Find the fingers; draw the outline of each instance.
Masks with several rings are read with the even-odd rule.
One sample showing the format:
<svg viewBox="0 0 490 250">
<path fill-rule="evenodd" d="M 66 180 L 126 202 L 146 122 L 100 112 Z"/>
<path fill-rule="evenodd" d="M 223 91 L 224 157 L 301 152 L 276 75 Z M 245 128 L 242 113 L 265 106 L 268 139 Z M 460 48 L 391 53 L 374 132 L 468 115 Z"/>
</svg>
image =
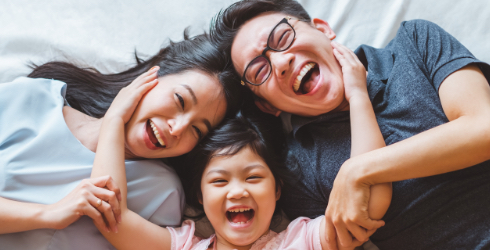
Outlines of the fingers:
<svg viewBox="0 0 490 250">
<path fill-rule="evenodd" d="M 106 202 L 95 196 L 93 196 L 93 197 L 90 201 L 91 205 L 97 209 L 103 216 L 103 218 L 112 231 L 116 233 L 118 232 L 117 222 L 114 215 L 111 205 Z"/>
<path fill-rule="evenodd" d="M 108 203 L 109 207 L 112 209 L 111 218 L 114 217 L 119 224 L 121 221 L 121 209 L 120 205 L 121 197 L 120 189 L 117 186 L 112 177 L 108 176 L 99 177 L 90 179 L 91 183 L 95 185 L 89 189 L 93 193 L 96 198 Z M 98 207 L 101 205 L 92 203 L 93 207 Z"/>
<path fill-rule="evenodd" d="M 89 179 L 92 184 L 93 184 L 97 187 L 106 188 L 111 191 L 114 192 L 115 195 L 118 200 L 121 201 L 121 193 L 119 188 L 111 176 L 107 175 L 108 176 L 103 176 Z"/>
<path fill-rule="evenodd" d="M 327 245 L 328 243 L 327 249 L 332 250 L 338 250 L 337 241 L 337 236 L 335 228 L 331 221 L 326 218 L 325 222 L 326 228 L 326 235 Z"/>
<path fill-rule="evenodd" d="M 346 247 L 351 246 L 352 242 L 353 241 L 352 236 L 347 229 L 344 224 L 340 221 L 341 222 L 334 222 L 334 224 L 338 239 L 341 245 L 341 246 Z"/>
<path fill-rule="evenodd" d="M 81 215 L 86 215 L 93 219 L 95 225 L 96 223 L 97 227 L 102 229 L 106 231 L 106 232 L 110 232 L 110 231 L 105 222 L 100 212 L 94 207 L 90 205 L 86 206 L 84 206 L 79 213 Z"/>
<path fill-rule="evenodd" d="M 358 58 L 353 51 L 343 45 L 338 43 L 334 41 L 332 41 L 332 45 L 334 48 L 333 50 L 334 54 L 341 65 L 342 66 L 348 66 L 345 64 L 356 65 L 362 64 Z"/>
</svg>

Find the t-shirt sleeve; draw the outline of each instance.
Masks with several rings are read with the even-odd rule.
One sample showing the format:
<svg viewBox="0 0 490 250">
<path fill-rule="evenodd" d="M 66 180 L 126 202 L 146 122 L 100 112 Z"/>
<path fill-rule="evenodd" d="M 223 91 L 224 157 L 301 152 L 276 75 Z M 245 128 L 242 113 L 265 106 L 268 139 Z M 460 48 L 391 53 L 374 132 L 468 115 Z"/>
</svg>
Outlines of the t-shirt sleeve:
<svg viewBox="0 0 490 250">
<path fill-rule="evenodd" d="M 317 250 L 322 250 L 319 233 L 320 231 L 320 226 L 323 216 L 320 216 L 314 219 L 310 219 L 306 217 L 300 217 L 294 220 L 288 225 L 287 229 L 279 234 L 277 238 L 281 240 L 281 247 L 278 249 L 294 249 Z"/>
<path fill-rule="evenodd" d="M 183 222 L 181 227 L 175 228 L 171 227 L 167 227 L 171 235 L 171 250 L 190 250 L 194 245 L 200 241 L 200 238 L 194 236 L 195 228 L 195 224 L 192 220 L 187 220 Z"/>
<path fill-rule="evenodd" d="M 470 51 L 456 39 L 436 24 L 425 20 L 412 20 L 403 22 L 397 35 L 398 40 L 407 50 L 419 65 L 426 72 L 427 76 L 431 81 L 437 91 L 444 79 L 452 73 L 472 63 L 478 63 L 488 80 L 488 72 L 489 66 L 476 59 Z"/>
</svg>

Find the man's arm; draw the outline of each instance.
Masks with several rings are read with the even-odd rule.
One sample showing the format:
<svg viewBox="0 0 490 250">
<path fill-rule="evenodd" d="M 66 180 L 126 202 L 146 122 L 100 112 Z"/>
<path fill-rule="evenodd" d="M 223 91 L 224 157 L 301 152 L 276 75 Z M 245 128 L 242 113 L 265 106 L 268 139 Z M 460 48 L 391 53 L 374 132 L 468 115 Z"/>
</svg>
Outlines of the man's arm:
<svg viewBox="0 0 490 250">
<path fill-rule="evenodd" d="M 442 106 L 449 122 L 389 146 L 360 156 L 348 161 L 345 165 L 350 169 L 349 165 L 363 165 L 355 170 L 360 172 L 355 178 L 357 183 L 373 184 L 397 181 L 440 174 L 466 168 L 490 159 L 490 89 L 489 84 L 478 67 L 474 65 L 470 65 L 453 73 L 444 80 L 439 90 Z"/>
<path fill-rule="evenodd" d="M 443 82 L 439 90 L 442 106 L 449 122 L 426 131 L 407 139 L 385 147 L 351 158 L 343 164 L 337 176 L 330 196 L 350 197 L 346 199 L 329 199 L 329 206 L 335 207 L 335 211 L 343 211 L 341 215 L 335 215 L 344 223 L 354 223 L 360 225 L 369 230 L 378 228 L 373 222 L 368 220 L 367 210 L 359 209 L 368 202 L 370 187 L 375 184 L 398 181 L 436 175 L 466 168 L 490 159 L 490 88 L 488 82 L 476 65 L 470 65 L 459 70 L 448 76 Z M 366 232 L 366 237 L 370 236 Z"/>
</svg>

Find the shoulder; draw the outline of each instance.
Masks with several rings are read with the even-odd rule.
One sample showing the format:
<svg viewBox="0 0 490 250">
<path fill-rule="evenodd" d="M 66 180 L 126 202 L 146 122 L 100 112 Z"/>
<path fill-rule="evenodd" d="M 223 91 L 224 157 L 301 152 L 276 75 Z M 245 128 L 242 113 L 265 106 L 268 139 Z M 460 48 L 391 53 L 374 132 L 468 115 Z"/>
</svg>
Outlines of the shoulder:
<svg viewBox="0 0 490 250">
<path fill-rule="evenodd" d="M 206 239 L 203 239 L 194 235 L 195 231 L 195 225 L 194 221 L 190 220 L 185 220 L 180 227 L 172 228 L 174 227 L 167 227 L 170 233 L 171 237 L 171 250 L 190 249 L 208 249 L 212 241 L 214 240 L 215 236 L 213 235 Z"/>
<path fill-rule="evenodd" d="M 285 231 L 280 232 L 277 236 L 277 238 L 281 239 L 281 243 L 282 249 L 321 249 L 321 246 L 319 234 L 321 222 L 324 216 L 319 216 L 318 218 L 312 219 L 305 217 L 300 217 L 292 221 L 289 225 Z"/>
</svg>

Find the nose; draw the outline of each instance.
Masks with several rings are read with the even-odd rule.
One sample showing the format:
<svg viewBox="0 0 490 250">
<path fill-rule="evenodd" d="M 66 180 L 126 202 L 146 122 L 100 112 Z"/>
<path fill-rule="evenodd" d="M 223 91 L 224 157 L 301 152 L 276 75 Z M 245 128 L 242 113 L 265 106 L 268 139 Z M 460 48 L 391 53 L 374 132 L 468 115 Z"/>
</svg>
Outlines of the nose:
<svg viewBox="0 0 490 250">
<path fill-rule="evenodd" d="M 287 51 L 283 52 L 273 52 L 271 51 L 269 58 L 271 62 L 273 70 L 277 77 L 281 77 L 285 76 L 288 70 L 290 70 L 295 57 L 293 53 L 288 53 Z"/>
<path fill-rule="evenodd" d="M 227 199 L 239 199 L 249 197 L 249 193 L 248 192 L 242 185 L 238 184 L 234 184 L 229 191 L 227 195 Z"/>
<path fill-rule="evenodd" d="M 170 135 L 175 137 L 176 139 L 180 139 L 180 138 L 184 131 L 189 127 L 190 121 L 187 117 L 182 116 L 168 121 L 169 127 L 169 131 Z"/>
</svg>

